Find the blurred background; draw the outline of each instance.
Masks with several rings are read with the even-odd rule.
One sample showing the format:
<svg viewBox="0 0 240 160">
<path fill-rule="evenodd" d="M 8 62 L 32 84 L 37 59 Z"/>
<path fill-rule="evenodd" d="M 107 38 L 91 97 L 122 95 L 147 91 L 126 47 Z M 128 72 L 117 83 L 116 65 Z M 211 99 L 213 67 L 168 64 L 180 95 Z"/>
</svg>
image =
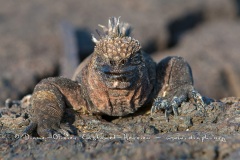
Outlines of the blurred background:
<svg viewBox="0 0 240 160">
<path fill-rule="evenodd" d="M 68 39 L 72 40 L 68 33 L 75 38 L 73 43 L 77 44 L 76 52 L 78 53 L 78 63 L 93 51 L 93 44 L 91 41 L 91 33 L 95 34 L 95 29 L 97 29 L 99 24 L 107 25 L 108 18 L 112 16 L 121 16 L 121 20 L 128 22 L 133 26 L 133 37 L 139 40 L 142 45 L 144 50 L 150 54 L 156 62 L 169 55 L 176 55 L 183 56 L 191 65 L 193 72 L 196 90 L 197 88 L 202 95 L 217 99 L 230 96 L 240 96 L 240 0 L 147 0 L 123 0 L 119 1 L 105 0 L 90 0 L 86 1 L 80 0 L 43 0 L 35 1 L 23 0 L 19 1 L 13 0 L 0 0 L 0 104 L 4 104 L 6 98 L 19 99 L 25 95 L 32 92 L 34 87 L 41 79 L 52 76 L 58 76 L 62 75 L 67 76 L 73 74 L 71 69 L 66 73 L 61 70 L 67 65 L 62 62 L 66 55 L 66 43 Z M 68 66 L 75 66 L 75 62 L 71 62 Z"/>
</svg>

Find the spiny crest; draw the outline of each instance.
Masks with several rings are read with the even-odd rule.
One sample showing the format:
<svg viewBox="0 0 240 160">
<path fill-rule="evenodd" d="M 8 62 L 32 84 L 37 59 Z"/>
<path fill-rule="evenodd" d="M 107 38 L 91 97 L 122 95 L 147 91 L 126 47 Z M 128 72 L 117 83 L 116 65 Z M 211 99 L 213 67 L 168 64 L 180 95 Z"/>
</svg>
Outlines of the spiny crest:
<svg viewBox="0 0 240 160">
<path fill-rule="evenodd" d="M 105 38 L 110 38 L 123 37 L 130 36 L 131 30 L 131 26 L 127 23 L 121 22 L 119 21 L 120 17 L 118 18 L 114 17 L 110 17 L 112 18 L 109 18 L 108 25 L 108 29 L 106 26 L 100 25 L 98 26 L 102 28 L 104 33 L 102 33 L 98 30 L 95 31 L 99 34 L 100 39 Z M 100 41 L 98 40 L 93 36 L 92 35 L 93 42 L 97 43 Z"/>
<path fill-rule="evenodd" d="M 129 24 L 123 22 L 119 22 L 119 18 L 114 17 L 110 17 L 108 25 L 108 28 L 102 25 L 99 25 L 103 30 L 104 33 L 101 33 L 101 32 L 97 30 L 98 36 L 99 34 L 100 39 L 98 41 L 93 35 L 92 38 L 93 42 L 96 44 L 95 49 L 99 55 L 100 54 L 101 54 L 108 58 L 110 58 L 118 61 L 125 58 L 129 57 L 132 54 L 138 51 L 141 47 L 138 41 L 130 37 L 131 28 Z"/>
</svg>

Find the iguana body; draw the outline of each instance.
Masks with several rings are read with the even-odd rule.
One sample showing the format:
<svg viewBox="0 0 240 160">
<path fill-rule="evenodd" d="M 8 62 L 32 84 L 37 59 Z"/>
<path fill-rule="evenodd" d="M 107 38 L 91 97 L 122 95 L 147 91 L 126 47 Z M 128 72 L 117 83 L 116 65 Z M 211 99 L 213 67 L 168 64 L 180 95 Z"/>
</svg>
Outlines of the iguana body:
<svg viewBox="0 0 240 160">
<path fill-rule="evenodd" d="M 36 128 L 39 136 L 48 136 L 54 133 L 59 133 L 64 135 L 68 135 L 67 130 L 61 129 L 60 124 L 66 107 L 70 107 L 82 114 L 88 114 L 116 116 L 124 116 L 135 112 L 143 106 L 148 104 L 152 105 L 152 113 L 156 110 L 165 109 L 166 118 L 168 119 L 168 114 L 172 112 L 177 115 L 177 109 L 180 104 L 190 98 L 194 98 L 198 104 L 202 104 L 202 97 L 194 90 L 191 69 L 187 62 L 181 57 L 167 57 L 157 64 L 142 50 L 138 41 L 130 37 L 130 26 L 126 23 L 120 23 L 118 18 L 109 18 L 109 27 L 102 26 L 104 33 L 102 34 L 98 31 L 100 38 L 98 41 L 94 36 L 93 40 L 96 44 L 94 51 L 78 68 L 72 80 L 66 78 L 60 77 L 44 79 L 35 87 L 32 99 L 33 117 L 30 125 L 26 130 L 27 134 L 31 132 Z"/>
</svg>

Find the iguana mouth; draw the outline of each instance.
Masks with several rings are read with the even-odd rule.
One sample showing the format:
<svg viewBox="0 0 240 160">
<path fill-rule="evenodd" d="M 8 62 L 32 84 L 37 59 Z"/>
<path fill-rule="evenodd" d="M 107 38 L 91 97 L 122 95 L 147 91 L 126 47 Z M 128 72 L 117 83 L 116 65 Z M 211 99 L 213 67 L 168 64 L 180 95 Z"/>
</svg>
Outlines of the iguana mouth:
<svg viewBox="0 0 240 160">
<path fill-rule="evenodd" d="M 106 74 L 106 78 L 111 81 L 127 82 L 131 81 L 134 76 L 134 73 L 122 73 L 118 74 L 114 73 L 115 74 L 111 73 L 113 74 Z"/>
<path fill-rule="evenodd" d="M 103 77 L 104 82 L 109 89 L 126 89 L 131 87 L 134 81 L 134 77 L 136 77 L 136 73 L 130 72 L 117 72 L 119 73 L 115 72 L 110 72 L 106 73 L 103 73 L 104 76 Z"/>
<path fill-rule="evenodd" d="M 131 82 L 127 82 L 115 81 L 106 81 L 105 83 L 109 89 L 126 89 L 130 87 L 131 87 L 132 83 Z"/>
<path fill-rule="evenodd" d="M 101 69 L 103 80 L 106 85 L 109 89 L 126 89 L 131 87 L 134 82 L 135 77 L 137 77 L 137 72 L 136 67 L 128 67 L 120 69 L 117 69 L 113 67 L 105 66 L 101 68 Z"/>
<path fill-rule="evenodd" d="M 107 73 L 103 74 L 106 76 L 104 76 L 105 84 L 106 84 L 108 88 L 113 89 L 126 89 L 132 86 L 134 77 L 137 75 L 134 73 L 129 72 L 130 73 L 113 73 L 105 74 Z"/>
</svg>

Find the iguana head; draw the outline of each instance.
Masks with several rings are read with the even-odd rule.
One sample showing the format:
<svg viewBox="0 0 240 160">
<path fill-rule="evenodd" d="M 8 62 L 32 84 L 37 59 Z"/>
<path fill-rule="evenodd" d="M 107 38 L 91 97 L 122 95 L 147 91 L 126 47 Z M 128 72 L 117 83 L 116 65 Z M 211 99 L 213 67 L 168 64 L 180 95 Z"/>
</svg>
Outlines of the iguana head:
<svg viewBox="0 0 240 160">
<path fill-rule="evenodd" d="M 141 51 L 141 47 L 138 40 L 136 40 L 130 36 L 131 28 L 128 23 L 119 22 L 119 18 L 113 17 L 109 19 L 108 28 L 104 26 L 98 25 L 103 28 L 103 34 L 97 30 L 98 34 L 100 38 L 98 41 L 94 36 L 92 38 L 96 45 L 95 44 L 94 56 L 93 56 L 95 60 L 93 61 L 95 70 L 102 76 L 104 81 L 108 88 L 123 89 L 131 87 L 134 82 L 139 76 L 139 67 L 142 63 L 143 59 Z"/>
</svg>

